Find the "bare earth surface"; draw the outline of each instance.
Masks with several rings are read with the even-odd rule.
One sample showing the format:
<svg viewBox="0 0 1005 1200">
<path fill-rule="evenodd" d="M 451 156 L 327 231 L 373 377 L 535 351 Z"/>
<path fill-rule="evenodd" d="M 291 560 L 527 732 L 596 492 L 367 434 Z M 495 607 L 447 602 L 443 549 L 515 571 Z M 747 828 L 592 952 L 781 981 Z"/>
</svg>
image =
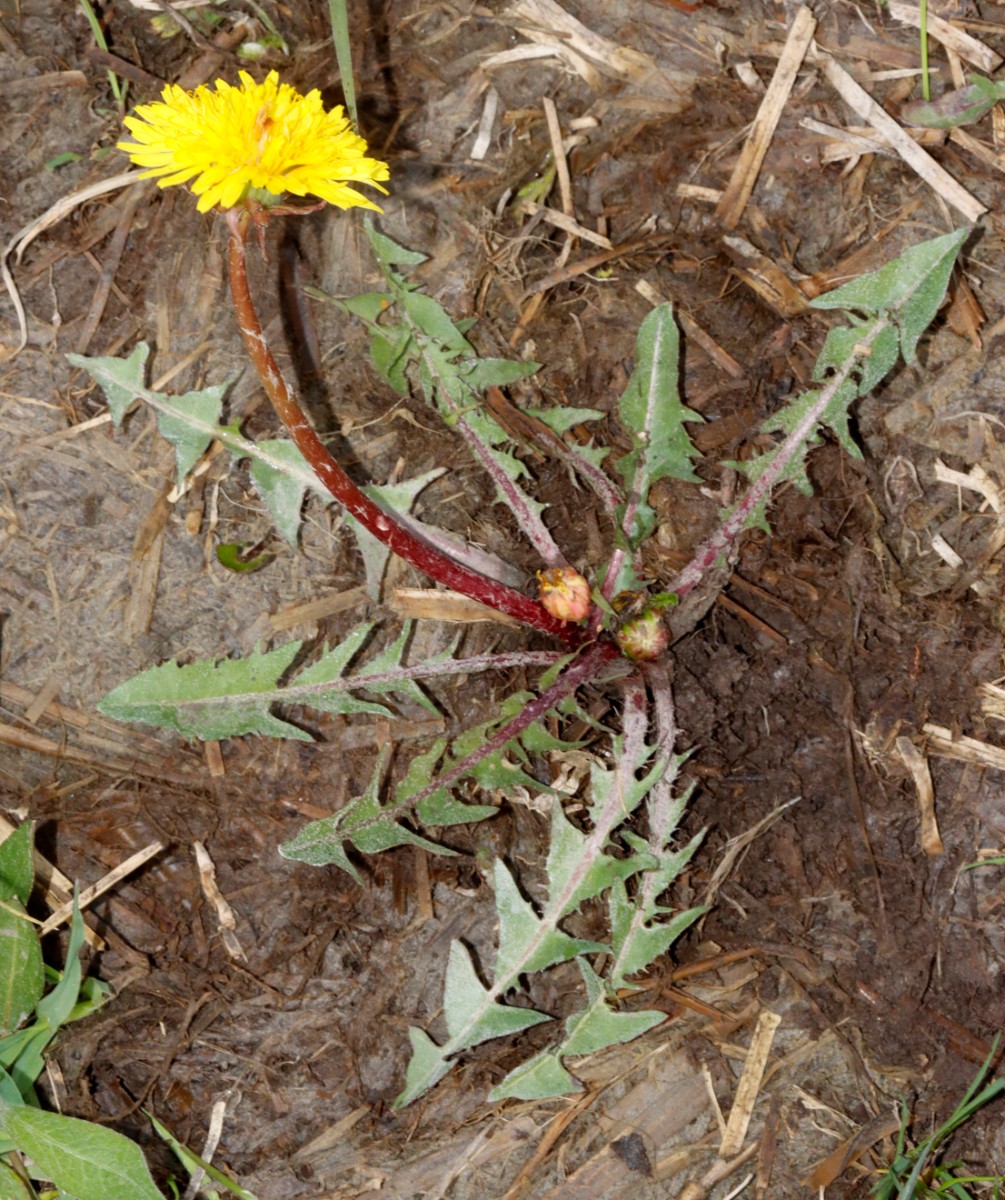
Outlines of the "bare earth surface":
<svg viewBox="0 0 1005 1200">
<path fill-rule="evenodd" d="M 439 721 L 404 711 L 391 722 L 293 713 L 315 742 L 230 741 L 214 755 L 155 731 L 106 722 L 95 706 L 117 684 L 156 662 L 234 655 L 300 637 L 311 649 L 384 612 L 361 592 L 362 561 L 338 513 L 310 499 L 297 553 L 275 538 L 246 471 L 219 455 L 179 498 L 172 452 L 142 405 L 114 432 L 101 393 L 64 355 L 126 353 L 141 339 L 152 345 L 152 379 L 174 393 L 232 379 L 227 412 L 251 436 L 276 436 L 276 422 L 243 355 L 223 282 L 224 228 L 181 191 L 131 185 L 65 208 L 10 263 L 28 319 L 23 350 L 10 301 L 1 316 L 0 799 L 9 821 L 36 820 L 40 852 L 83 886 L 155 840 L 164 850 L 89 910 L 107 946 L 88 965 L 117 991 L 105 1010 L 60 1038 L 45 1101 L 138 1138 L 161 1182 L 173 1163 L 141 1111 L 146 1108 L 200 1152 L 215 1102 L 227 1101 L 217 1161 L 260 1197 L 725 1197 L 751 1172 L 748 1196 L 866 1196 L 893 1143 L 880 1127 L 907 1098 L 919 1138 L 954 1108 L 1005 1020 L 1002 867 L 960 868 L 1005 843 L 1005 734 L 980 692 L 1002 669 L 1001 506 L 939 477 L 940 463 L 1003 488 L 1002 124 L 991 116 L 967 132 L 983 149 L 945 139 L 930 152 L 989 211 L 966 246 L 951 310 L 923 342 L 919 358 L 855 410 L 860 462 L 826 443 L 812 457 L 813 496 L 784 491 L 772 509 L 772 534 L 747 537 L 723 595 L 672 652 L 675 691 L 694 794 L 683 831 L 709 833 L 674 902 L 714 907 L 644 986 L 669 1020 L 640 1041 L 576 1065 L 583 1096 L 547 1104 L 487 1105 L 487 1090 L 551 1030 L 478 1047 L 427 1098 L 396 1113 L 413 1023 L 437 1033 L 447 948 L 458 936 L 491 962 L 494 908 L 481 864 L 499 854 L 533 872 L 546 844 L 547 818 L 505 803 L 493 822 L 451 830 L 452 860 L 403 848 L 361 864 L 366 884 L 280 858 L 276 845 L 365 787 L 379 741 L 391 742 L 398 767 L 431 736 L 489 718 L 494 701 L 535 682 L 515 672 L 438 689 Z M 796 10 L 767 0 L 723 0 L 686 12 L 665 0 L 569 0 L 562 7 L 596 37 L 583 45 L 547 23 L 549 4 L 360 0 L 350 6 L 363 131 L 393 173 L 381 228 L 429 257 L 415 278 L 457 318 L 474 317 L 479 351 L 537 360 L 544 368 L 513 404 L 575 404 L 613 414 L 654 289 L 685 317 L 684 401 L 701 413 L 702 487 L 660 485 L 651 574 L 667 579 L 709 528 L 736 477 L 725 464 L 757 450 L 759 422 L 808 377 L 829 324 L 805 299 L 965 221 L 894 154 L 833 155 L 835 141 L 801 122 L 860 127 L 812 55 L 802 64 L 750 201 L 731 230 L 716 213 Z M 69 3 L 23 0 L 19 14 L 0 5 L 4 242 L 70 194 L 125 170 L 120 121 L 83 15 Z M 417 398 L 401 402 L 370 367 L 365 331 L 315 305 L 323 374 L 307 390 L 312 418 L 355 478 L 380 482 L 445 466 L 415 511 L 512 561 L 528 581 L 538 565 L 473 463 Z M 877 5 L 818 4 L 816 42 L 893 112 L 912 92 L 918 35 Z M 184 33 L 158 38 L 148 11 L 123 3 L 105 10 L 111 51 L 141 69 L 129 102 L 155 98 L 163 81 L 235 80 L 240 60 Z M 376 277 L 357 216 L 324 212 L 289 224 L 302 281 L 343 296 L 373 288 Z M 541 448 L 525 452 L 558 542 L 588 575 L 604 563 L 612 521 Z M 264 5 L 290 47 L 252 68 L 342 101 L 324 4 Z M 565 233 L 520 209 L 516 192 L 549 166 L 543 98 L 554 100 L 568 148 L 575 220 L 626 249 L 591 263 L 599 248 L 576 239 L 564 264 Z M 765 1009 L 781 1016 L 740 1164 L 710 1178 L 755 1022 Z M 253 282 L 286 370 L 303 378 L 312 368 L 280 281 L 281 235 L 275 228 Z M 1005 1170 L 1000 1102 L 961 1130 L 951 1154 L 986 1174 Z M 903 755 L 905 740 L 931 769 L 942 848 L 922 846 L 916 784 Z M 1005 5 L 940 3 L 992 49 L 1005 53 Z M 260 572 L 233 575 L 215 561 L 219 543 L 265 541 L 275 558 Z M 237 920 L 228 948 L 193 855 L 203 843 Z M 464 627 L 466 652 L 530 646 L 522 630 L 482 624 Z M 537 981 L 534 1003 L 560 1018 L 577 984 L 571 966 Z M 857 1161 L 821 1163 L 866 1127 L 880 1130 Z M 424 654 L 447 646 L 456 628 L 429 622 L 418 633 Z M 487 102 L 497 106 L 483 157 L 471 158 Z M 622 452 L 625 438 L 613 416 L 590 430 Z M 539 43 L 544 56 L 493 63 L 490 55 Z M 615 698 L 595 689 L 580 698 L 602 720 Z M 256 7 L 220 6 L 224 36 Z M 393 567 L 385 586 L 423 584 L 411 570 Z M 968 287 L 988 321 L 965 318 Z"/>
</svg>

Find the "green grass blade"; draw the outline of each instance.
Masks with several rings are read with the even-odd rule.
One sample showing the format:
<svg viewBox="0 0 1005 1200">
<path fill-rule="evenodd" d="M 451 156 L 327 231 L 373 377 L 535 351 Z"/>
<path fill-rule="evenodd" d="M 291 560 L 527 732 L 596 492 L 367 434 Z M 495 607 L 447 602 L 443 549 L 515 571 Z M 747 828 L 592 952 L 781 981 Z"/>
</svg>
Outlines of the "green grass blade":
<svg viewBox="0 0 1005 1200">
<path fill-rule="evenodd" d="M 352 58 L 347 5 L 346 0 L 329 0 L 329 12 L 334 46 L 347 108 L 354 127 L 358 128 L 358 114 L 352 65 Z"/>
</svg>

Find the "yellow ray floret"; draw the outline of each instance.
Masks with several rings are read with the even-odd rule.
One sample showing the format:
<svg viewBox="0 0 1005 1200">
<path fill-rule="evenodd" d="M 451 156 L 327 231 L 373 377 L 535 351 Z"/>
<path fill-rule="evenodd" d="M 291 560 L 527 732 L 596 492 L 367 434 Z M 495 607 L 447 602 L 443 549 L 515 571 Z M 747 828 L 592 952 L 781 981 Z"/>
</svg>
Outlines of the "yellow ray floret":
<svg viewBox="0 0 1005 1200">
<path fill-rule="evenodd" d="M 275 195 L 314 196 L 342 208 L 359 206 L 379 210 L 378 206 L 348 184 L 365 183 L 386 194 L 379 182 L 390 178 L 387 164 L 366 156 L 367 142 L 352 130 L 341 106 L 325 112 L 318 90 L 302 95 L 289 85 L 280 85 L 275 70 L 260 85 L 242 70 L 240 88 L 218 79 L 212 91 L 202 85 L 191 93 L 175 85 L 165 86 L 161 101 L 142 105 L 123 121 L 135 140 L 118 143 L 136 165 L 147 168 L 142 177 L 157 178 L 160 187 L 189 183 L 198 200 L 198 211 L 205 212 L 216 206 L 230 209 L 242 201 L 250 188 L 263 189 Z"/>
</svg>

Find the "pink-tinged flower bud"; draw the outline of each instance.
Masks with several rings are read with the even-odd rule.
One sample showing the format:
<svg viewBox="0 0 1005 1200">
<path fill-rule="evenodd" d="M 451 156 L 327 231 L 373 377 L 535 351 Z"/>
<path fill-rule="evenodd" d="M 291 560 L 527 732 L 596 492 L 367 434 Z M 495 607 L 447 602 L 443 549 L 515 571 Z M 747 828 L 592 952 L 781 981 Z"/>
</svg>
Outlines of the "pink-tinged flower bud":
<svg viewBox="0 0 1005 1200">
<path fill-rule="evenodd" d="M 614 638 L 624 654 L 629 658 L 638 661 L 650 661 L 655 659 L 667 648 L 670 639 L 669 630 L 657 611 L 649 610 L 641 616 L 627 622 L 615 631 Z"/>
<path fill-rule="evenodd" d="M 579 622 L 586 618 L 590 608 L 590 585 L 583 576 L 570 567 L 560 567 L 537 572 L 540 602 L 549 613 L 560 620 Z"/>
</svg>

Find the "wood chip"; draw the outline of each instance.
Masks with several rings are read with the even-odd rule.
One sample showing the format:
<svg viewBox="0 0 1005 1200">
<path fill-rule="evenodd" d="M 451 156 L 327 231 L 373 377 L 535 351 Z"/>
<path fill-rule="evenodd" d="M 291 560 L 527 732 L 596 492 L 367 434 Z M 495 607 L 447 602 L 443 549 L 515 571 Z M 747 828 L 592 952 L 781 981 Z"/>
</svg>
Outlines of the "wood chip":
<svg viewBox="0 0 1005 1200">
<path fill-rule="evenodd" d="M 936 480 L 967 490 L 971 490 L 983 496 L 988 506 L 999 515 L 1005 511 L 1001 490 L 996 482 L 978 465 L 973 466 L 968 474 L 949 468 L 942 460 L 937 458 L 934 463 L 934 472 Z"/>
<path fill-rule="evenodd" d="M 315 623 L 324 618 L 355 607 L 366 602 L 367 592 L 364 584 L 354 588 L 339 592 L 304 603 L 285 608 L 270 616 L 269 622 L 274 633 L 289 629 L 302 624 Z"/>
<path fill-rule="evenodd" d="M 937 15 L 929 8 L 927 14 L 927 31 L 929 37 L 939 42 L 964 60 L 977 66 L 986 73 L 991 73 L 1003 62 L 1002 57 L 976 38 Z M 921 22 L 919 5 L 898 0 L 890 0 L 889 11 L 894 18 L 915 28 L 920 28 Z"/>
<path fill-rule="evenodd" d="M 958 570 L 964 566 L 964 560 L 948 542 L 942 534 L 937 533 L 931 539 L 931 548 L 941 560 L 954 570 Z"/>
<path fill-rule="evenodd" d="M 64 681 L 64 677 L 58 673 L 53 673 L 46 681 L 25 710 L 23 716 L 28 723 L 35 725 L 57 695 Z"/>
<path fill-rule="evenodd" d="M 193 844 L 193 850 L 197 863 L 201 888 L 205 897 L 215 909 L 220 930 L 221 939 L 229 956 L 237 960 L 246 961 L 246 956 L 236 935 L 236 918 L 233 909 L 220 891 L 216 881 L 215 866 L 204 844 L 196 840 Z"/>
<path fill-rule="evenodd" d="M 498 11 L 498 19 L 516 25 L 523 36 L 534 42 L 557 46 L 562 57 L 597 91 L 603 84 L 603 76 L 632 83 L 657 96 L 684 101 L 683 90 L 660 71 L 655 59 L 646 53 L 621 45 L 594 32 L 564 9 L 554 0 L 512 0 Z"/>
<path fill-rule="evenodd" d="M 544 97 L 542 103 L 550 139 L 563 214 L 570 219 L 574 219 L 571 179 L 556 105 L 550 97 Z"/>
<path fill-rule="evenodd" d="M 477 133 L 469 155 L 473 161 L 482 161 L 486 156 L 491 144 L 500 97 L 498 92 L 494 87 L 490 87 L 486 90 L 482 112 Z"/>
<path fill-rule="evenodd" d="M 716 204 L 721 200 L 723 193 L 720 189 L 686 183 L 682 183 L 677 186 L 675 193 L 681 200 L 691 200 L 711 204 Z"/>
<path fill-rule="evenodd" d="M 389 606 L 403 619 L 417 619 L 436 620 L 459 623 L 495 622 L 518 627 L 520 623 L 507 615 L 471 599 L 461 593 L 443 589 L 394 588 Z"/>
<path fill-rule="evenodd" d="M 960 212 L 968 222 L 974 223 L 987 209 L 922 149 L 888 113 L 833 58 L 825 57 L 822 65 L 828 80 L 848 106 L 862 119 L 870 123 L 884 137 L 903 160 L 939 195 L 949 204 Z"/>
<path fill-rule="evenodd" d="M 923 851 L 927 856 L 937 856 L 944 853 L 944 845 L 940 835 L 934 809 L 934 788 L 927 760 L 914 744 L 909 737 L 899 736 L 895 743 L 898 754 L 912 776 L 916 790 L 920 822 L 920 838 Z"/>
<path fill-rule="evenodd" d="M 209 740 L 203 743 L 203 750 L 210 777 L 216 779 L 225 777 L 226 772 L 219 741 L 215 740 Z"/>
<path fill-rule="evenodd" d="M 922 730 L 928 738 L 928 749 L 931 754 L 981 766 L 1005 771 L 1005 750 L 966 736 L 954 737 L 950 729 L 931 723 L 926 723 Z"/>
<path fill-rule="evenodd" d="M 735 168 L 717 208 L 717 214 L 724 228 L 731 230 L 736 226 L 749 199 L 779 120 L 816 29 L 816 21 L 810 9 L 804 5 L 797 11 L 771 82 L 763 99 Z"/>
<path fill-rule="evenodd" d="M 785 270 L 745 239 L 738 237 L 723 237 L 723 246 L 734 264 L 734 273 L 764 300 L 767 305 L 787 321 L 809 311 L 809 302 L 797 284 L 791 280 Z"/>
<path fill-rule="evenodd" d="M 776 1030 L 781 1022 L 781 1016 L 769 1010 L 763 1010 L 758 1018 L 742 1073 L 738 1084 L 735 1098 L 720 1145 L 719 1156 L 724 1159 L 738 1154 L 745 1140 Z"/>
</svg>

